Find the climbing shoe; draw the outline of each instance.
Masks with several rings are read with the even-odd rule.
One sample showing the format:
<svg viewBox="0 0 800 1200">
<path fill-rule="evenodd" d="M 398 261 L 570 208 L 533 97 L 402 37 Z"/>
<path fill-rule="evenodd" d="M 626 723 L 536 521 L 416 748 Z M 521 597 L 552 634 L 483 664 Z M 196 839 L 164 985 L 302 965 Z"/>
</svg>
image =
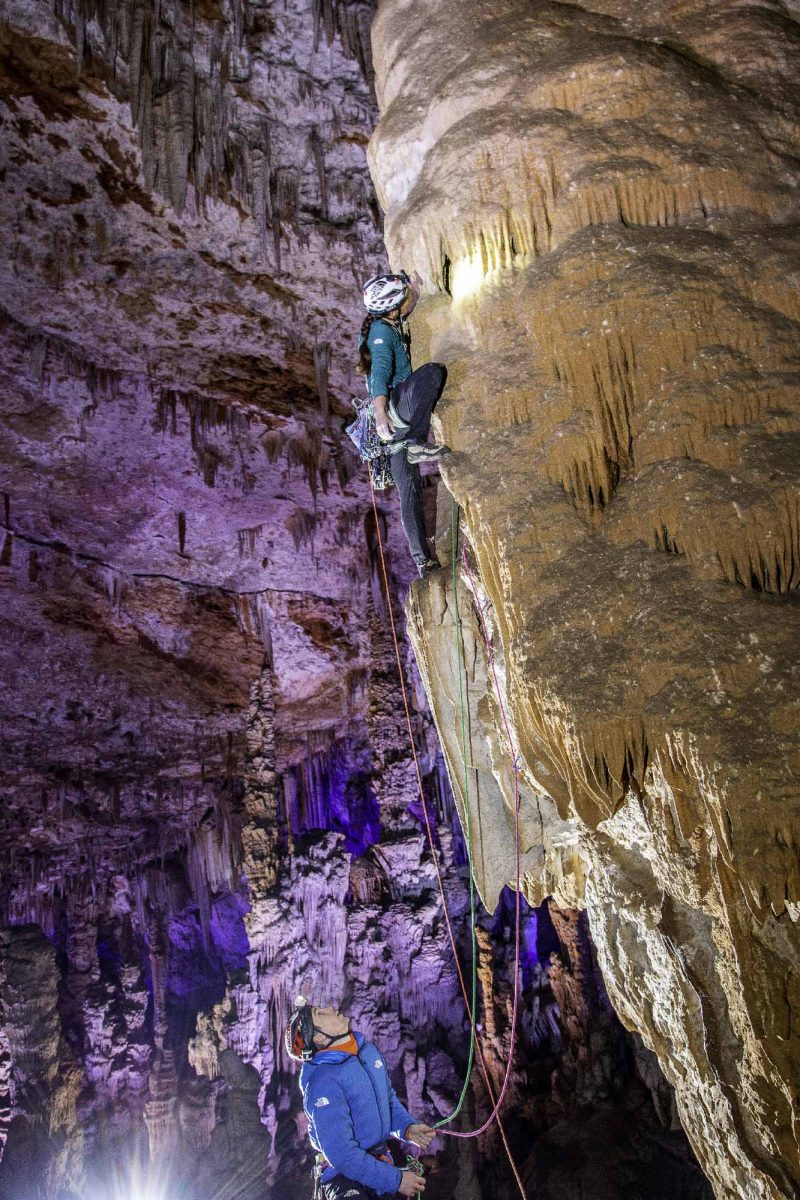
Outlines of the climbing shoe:
<svg viewBox="0 0 800 1200">
<path fill-rule="evenodd" d="M 407 459 L 410 464 L 415 464 L 439 461 L 442 457 L 450 452 L 449 447 L 443 444 L 435 445 L 423 443 L 410 443 L 407 448 Z"/>
<path fill-rule="evenodd" d="M 420 578 L 424 579 L 442 569 L 442 565 L 436 558 L 431 558 L 422 564 L 418 564 L 418 570 Z"/>
</svg>

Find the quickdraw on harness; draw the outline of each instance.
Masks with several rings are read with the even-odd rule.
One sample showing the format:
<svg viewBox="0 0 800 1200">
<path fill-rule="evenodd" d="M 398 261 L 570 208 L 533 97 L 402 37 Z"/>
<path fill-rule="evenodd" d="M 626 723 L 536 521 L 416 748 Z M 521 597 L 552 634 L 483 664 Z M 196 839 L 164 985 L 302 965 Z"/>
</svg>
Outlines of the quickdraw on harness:
<svg viewBox="0 0 800 1200">
<path fill-rule="evenodd" d="M 471 1138 L 479 1136 L 496 1120 L 507 1156 L 522 1200 L 528 1200 L 525 1188 L 511 1152 L 499 1113 L 511 1076 L 518 1010 L 520 963 L 520 895 L 521 889 L 519 762 L 514 759 L 514 786 L 516 879 L 514 988 L 509 1057 L 500 1093 L 496 1100 L 482 1050 L 475 1031 L 477 963 L 474 900 L 471 907 L 473 975 L 472 1002 L 468 996 L 446 901 L 446 895 L 433 836 L 416 748 L 392 603 L 374 486 L 371 492 L 383 580 L 410 744 L 429 847 L 441 896 L 443 915 L 453 953 L 456 970 L 471 1027 L 469 1067 L 458 1103 L 452 1113 L 434 1125 L 445 1136 Z M 469 1086 L 473 1046 L 477 1053 L 481 1072 L 493 1109 L 488 1118 L 478 1130 L 459 1132 L 442 1128 L 456 1117 L 461 1109 Z M 456 630 L 459 663 L 462 745 L 462 756 L 467 780 L 466 720 L 461 671 L 463 660 L 463 648 L 460 615 L 457 606 L 457 589 L 454 585 L 456 597 Z M 482 612 L 478 609 L 481 629 L 509 744 L 513 747 L 509 724 Z M 453 582 L 457 584 L 457 542 L 458 526 L 456 501 L 451 500 L 451 551 L 453 563 Z M 468 796 L 465 791 L 466 833 L 470 872 L 471 894 L 474 886 Z M 474 586 L 464 547 L 461 558 L 474 595 Z"/>
<path fill-rule="evenodd" d="M 372 487 L 377 491 L 384 491 L 393 484 L 390 465 L 390 451 L 378 436 L 375 415 L 374 402 L 368 397 L 363 399 L 353 398 L 352 402 L 358 414 L 355 421 L 346 427 L 346 432 L 355 446 L 361 460 L 369 466 Z"/>
</svg>

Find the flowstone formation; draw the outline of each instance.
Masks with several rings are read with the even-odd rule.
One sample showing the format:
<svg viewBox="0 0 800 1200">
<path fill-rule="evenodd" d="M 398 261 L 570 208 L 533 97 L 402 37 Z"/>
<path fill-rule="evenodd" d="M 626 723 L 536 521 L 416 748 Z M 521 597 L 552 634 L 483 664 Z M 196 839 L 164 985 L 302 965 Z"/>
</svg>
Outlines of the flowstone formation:
<svg viewBox="0 0 800 1200">
<path fill-rule="evenodd" d="M 0 612 L 0 1198 L 13 1200 L 159 1194 L 203 1200 L 308 1197 L 310 1158 L 295 1077 L 281 1049 L 281 1027 L 295 992 L 349 1007 L 358 1025 L 380 1041 L 398 1091 L 424 1118 L 447 1114 L 459 1096 L 467 1055 L 464 1012 L 425 835 L 404 720 L 366 481 L 340 430 L 348 408 L 359 283 L 385 263 L 379 219 L 363 150 L 375 116 L 368 45 L 369 4 L 59 4 L 12 0 L 1 19 L 2 119 L 0 202 L 6 251 L 1 263 Z M 585 1029 L 563 1036 L 547 959 L 559 939 L 537 940 L 537 915 L 525 913 L 521 1028 L 507 1105 L 513 1151 L 566 1119 L 566 1101 L 549 1087 L 562 1055 L 593 1060 Z M 465 862 L 428 713 L 403 640 L 414 731 L 459 952 L 467 952 Z M 508 1062 L 513 942 L 506 905 L 480 924 L 481 1019 L 489 1074 L 497 1090 Z M 507 1193 L 510 1175 L 496 1126 L 477 1142 L 440 1146 L 428 1195 L 465 1200 Z M 378 514 L 396 610 L 411 567 L 390 497 L 381 497 Z M 588 1101 L 633 1079 L 633 1063 L 614 1056 L 580 1092 Z M 636 1084 L 637 1116 L 653 1132 L 671 1125 Z M 460 1120 L 471 1126 L 489 1106 L 476 1074 Z M 640 1156 L 643 1164 L 660 1161 L 653 1138 Z"/>
<path fill-rule="evenodd" d="M 392 263 L 421 272 L 427 288 L 413 324 L 417 353 L 447 363 L 450 384 L 438 411 L 444 440 L 454 449 L 443 474 L 458 504 L 466 546 L 449 547 L 458 557 L 471 734 L 467 788 L 455 727 L 459 705 L 453 587 L 446 575 L 415 587 L 410 607 L 414 642 L 462 812 L 471 811 L 482 849 L 475 861 L 488 903 L 513 875 L 513 765 L 520 770 L 524 887 L 533 902 L 547 895 L 587 909 L 605 981 L 617 1012 L 656 1054 L 676 1093 L 683 1124 L 719 1198 L 795 1197 L 800 1187 L 797 1117 L 800 901 L 797 586 L 800 581 L 798 337 L 800 97 L 795 76 L 800 30 L 796 4 L 593 4 L 418 0 L 380 5 L 372 39 L 381 119 L 370 149 Z M 448 550 L 444 506 L 438 545 Z"/>
</svg>

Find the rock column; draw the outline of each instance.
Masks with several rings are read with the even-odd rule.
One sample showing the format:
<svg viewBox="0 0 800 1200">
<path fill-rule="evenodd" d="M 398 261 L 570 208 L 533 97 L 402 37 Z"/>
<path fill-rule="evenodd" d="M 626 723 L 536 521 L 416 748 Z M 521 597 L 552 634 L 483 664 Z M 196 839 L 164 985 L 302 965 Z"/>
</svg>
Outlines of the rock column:
<svg viewBox="0 0 800 1200">
<path fill-rule="evenodd" d="M 490 702 L 475 708 L 473 730 L 494 770 L 492 850 L 509 844 L 510 812 L 502 788 L 517 755 L 525 790 L 526 889 L 533 901 L 554 893 L 561 904 L 586 906 L 608 992 L 621 1019 L 655 1051 L 676 1092 L 681 1119 L 719 1198 L 794 1197 L 800 1187 L 797 1111 L 798 918 L 800 914 L 797 586 L 800 582 L 798 302 L 798 26 L 784 3 L 752 7 L 657 0 L 640 9 L 608 0 L 587 9 L 547 3 L 416 0 L 380 6 L 372 35 L 381 121 L 370 149 L 393 265 L 422 273 L 426 289 L 413 327 L 418 355 L 446 362 L 450 381 L 436 418 L 454 453 L 442 473 L 462 510 L 477 603 L 486 609 L 513 745 Z M 449 586 L 440 580 L 416 588 L 412 604 L 417 652 L 443 736 L 453 699 L 449 649 L 440 635 Z M 506 851 L 503 876 L 513 878 L 513 857 Z M 498 884 L 496 857 L 486 891 Z"/>
</svg>

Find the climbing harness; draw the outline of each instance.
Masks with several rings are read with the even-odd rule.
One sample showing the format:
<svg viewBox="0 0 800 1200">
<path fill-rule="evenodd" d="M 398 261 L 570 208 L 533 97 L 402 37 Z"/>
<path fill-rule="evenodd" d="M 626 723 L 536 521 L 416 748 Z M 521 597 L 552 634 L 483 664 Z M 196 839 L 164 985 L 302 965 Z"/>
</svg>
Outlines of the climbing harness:
<svg viewBox="0 0 800 1200">
<path fill-rule="evenodd" d="M 324 1200 L 324 1188 L 322 1182 L 322 1175 L 331 1164 L 323 1152 L 317 1152 L 311 1174 L 314 1187 L 312 1200 Z M 366 1150 L 367 1155 L 394 1166 L 387 1142 L 381 1142 Z M 409 1155 L 405 1169 L 415 1169 L 419 1175 L 424 1175 L 424 1167 L 418 1160 Z"/>
<path fill-rule="evenodd" d="M 355 446 L 360 458 L 364 462 L 369 462 L 383 454 L 384 447 L 377 433 L 374 404 L 371 399 L 353 398 L 352 403 L 358 414 L 354 422 L 347 426 L 345 431 Z"/>
<path fill-rule="evenodd" d="M 398 443 L 393 447 L 387 447 L 379 438 L 376 425 L 374 404 L 371 399 L 353 398 L 352 402 L 357 411 L 357 418 L 345 430 L 353 443 L 361 459 L 369 468 L 371 484 L 375 491 L 383 491 L 393 485 L 390 463 L 390 453 L 405 449 L 405 443 Z"/>
<path fill-rule="evenodd" d="M 516 869 L 515 946 L 514 995 L 509 1059 L 500 1093 L 496 1100 L 480 1043 L 475 1036 L 476 991 L 470 1004 L 446 901 L 445 889 L 434 841 L 416 748 L 394 616 L 374 486 L 370 480 L 372 502 L 382 574 L 409 738 L 428 842 L 441 897 L 444 920 L 453 952 L 455 965 L 471 1028 L 471 1045 L 476 1049 L 483 1079 L 493 1108 L 488 1120 L 477 1130 L 463 1133 L 442 1128 L 443 1124 L 453 1119 L 462 1106 L 470 1078 L 468 1073 L 458 1106 L 453 1113 L 435 1126 L 443 1135 L 466 1139 L 479 1136 L 496 1120 L 510 1165 L 523 1200 L 527 1200 L 526 1192 L 511 1152 L 499 1113 L 510 1079 L 517 1019 L 519 992 L 520 915 L 520 848 L 518 762 L 514 765 Z M 481 628 L 510 745 L 513 745 L 494 663 L 482 615 L 481 620 Z M 462 750 L 466 771 L 465 716 L 462 709 Z M 474 909 L 470 911 L 473 924 L 473 971 L 477 971 L 474 943 Z M 454 543 L 450 549 L 455 564 L 457 547 Z M 457 632 L 460 637 L 460 616 L 457 623 Z M 459 647 L 459 669 L 463 649 Z M 474 592 L 472 577 L 469 573 L 470 585 Z M 451 527 L 455 525 L 451 509 Z M 470 874 L 472 883 L 472 864 L 470 858 Z M 464 553 L 464 566 L 469 570 Z"/>
</svg>

